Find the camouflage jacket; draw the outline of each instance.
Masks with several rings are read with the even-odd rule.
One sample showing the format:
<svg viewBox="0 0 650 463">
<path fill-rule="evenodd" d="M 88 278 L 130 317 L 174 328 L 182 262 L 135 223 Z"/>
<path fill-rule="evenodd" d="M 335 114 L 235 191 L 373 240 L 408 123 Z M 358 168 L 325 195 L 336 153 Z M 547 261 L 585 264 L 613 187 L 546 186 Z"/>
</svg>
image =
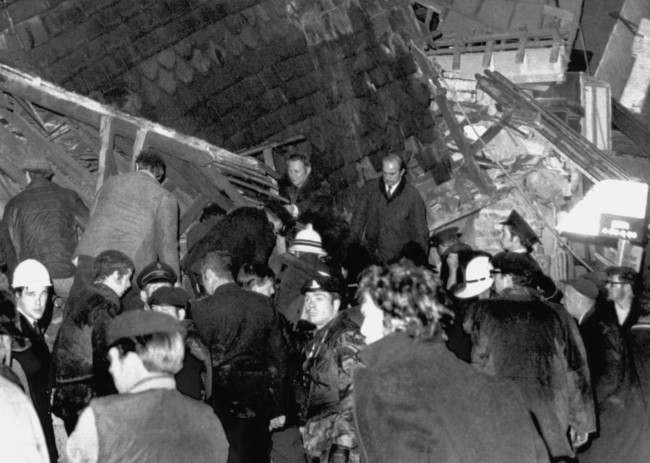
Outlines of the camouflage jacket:
<svg viewBox="0 0 650 463">
<path fill-rule="evenodd" d="M 352 449 L 356 448 L 357 442 L 352 410 L 352 376 L 357 367 L 361 364 L 358 354 L 365 345 L 364 339 L 359 330 L 359 326 L 352 320 L 345 310 L 328 324 L 316 332 L 314 338 L 306 347 L 306 359 L 303 365 L 305 394 L 302 405 L 303 417 L 306 422 L 303 432 L 305 447 L 308 453 L 313 456 L 321 456 L 327 453 L 332 445 L 336 444 Z"/>
</svg>

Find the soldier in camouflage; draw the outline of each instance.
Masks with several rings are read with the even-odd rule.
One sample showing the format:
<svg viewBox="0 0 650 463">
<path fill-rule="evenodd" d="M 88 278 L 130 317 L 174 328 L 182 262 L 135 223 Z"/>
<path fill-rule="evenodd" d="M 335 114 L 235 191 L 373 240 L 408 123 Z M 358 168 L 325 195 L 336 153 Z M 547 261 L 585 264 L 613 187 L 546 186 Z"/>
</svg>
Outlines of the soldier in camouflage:
<svg viewBox="0 0 650 463">
<path fill-rule="evenodd" d="M 305 302 L 302 317 L 315 325 L 316 330 L 312 341 L 307 344 L 305 353 L 306 357 L 303 367 L 303 377 L 304 397 L 300 400 L 301 412 L 304 424 L 302 431 L 305 449 L 311 463 L 359 463 L 358 443 L 354 423 L 352 393 L 352 376 L 354 371 L 360 364 L 358 354 L 365 345 L 364 339 L 359 330 L 359 326 L 349 315 L 348 311 L 339 312 L 341 287 L 339 280 L 327 275 L 320 278 L 311 280 L 302 288 L 305 295 Z"/>
</svg>

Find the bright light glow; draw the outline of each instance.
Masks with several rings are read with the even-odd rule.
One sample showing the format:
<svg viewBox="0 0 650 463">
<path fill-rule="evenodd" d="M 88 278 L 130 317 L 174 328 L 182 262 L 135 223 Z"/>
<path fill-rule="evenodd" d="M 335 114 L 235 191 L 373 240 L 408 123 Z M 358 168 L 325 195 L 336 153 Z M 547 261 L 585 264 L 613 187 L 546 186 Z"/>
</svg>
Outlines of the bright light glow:
<svg viewBox="0 0 650 463">
<path fill-rule="evenodd" d="M 599 236 L 603 235 L 601 227 L 601 218 L 604 213 L 634 219 L 645 219 L 648 190 L 648 184 L 639 182 L 619 180 L 604 180 L 594 185 L 580 201 L 576 204 L 572 210 L 559 220 L 557 228 L 560 232 L 586 236 Z M 612 220 L 612 224 L 616 225 L 618 222 Z"/>
</svg>

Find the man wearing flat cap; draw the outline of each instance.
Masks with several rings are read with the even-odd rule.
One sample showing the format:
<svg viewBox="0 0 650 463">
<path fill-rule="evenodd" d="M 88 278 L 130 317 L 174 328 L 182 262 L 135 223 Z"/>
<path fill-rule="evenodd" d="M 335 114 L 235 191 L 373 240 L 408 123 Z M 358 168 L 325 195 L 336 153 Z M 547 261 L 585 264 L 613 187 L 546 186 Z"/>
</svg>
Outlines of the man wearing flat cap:
<svg viewBox="0 0 650 463">
<path fill-rule="evenodd" d="M 353 418 L 352 387 L 352 374 L 360 364 L 358 354 L 365 345 L 364 339 L 360 332 L 360 326 L 351 318 L 349 309 L 339 312 L 342 286 L 339 280 L 324 272 L 317 277 L 310 279 L 302 288 L 305 298 L 302 318 L 315 325 L 316 329 L 313 340 L 305 347 L 306 358 L 303 367 L 305 395 L 300 407 L 304 423 L 303 432 L 303 440 L 309 461 L 338 462 L 358 461 L 358 444 Z"/>
<path fill-rule="evenodd" d="M 556 459 L 573 459 L 575 449 L 586 442 L 588 434 L 596 430 L 595 413 L 585 349 L 576 326 L 562 307 L 543 301 L 533 285 L 538 273 L 534 265 L 524 255 L 503 251 L 492 258 L 495 298 L 476 302 L 467 324 L 472 340 L 472 364 L 483 372 L 512 380 L 520 389 L 528 408 L 534 416 L 552 457 Z"/>
<path fill-rule="evenodd" d="M 211 389 L 211 381 L 212 375 L 210 357 L 208 349 L 199 338 L 193 322 L 186 319 L 186 312 L 190 296 L 183 288 L 164 286 L 155 290 L 148 299 L 149 303 L 147 309 L 172 316 L 184 324 L 188 332 L 185 345 L 185 356 L 183 362 L 183 367 L 175 376 L 177 388 L 181 393 L 198 400 L 202 400 L 209 397 Z M 201 378 L 204 374 L 205 381 Z"/>
<path fill-rule="evenodd" d="M 186 397 L 176 390 L 174 375 L 182 368 L 185 329 L 180 321 L 169 315 L 154 311 L 131 311 L 120 315 L 111 322 L 107 330 L 108 354 L 110 361 L 110 370 L 119 394 L 93 400 L 80 416 L 78 424 L 68 441 L 66 450 L 70 462 L 135 462 L 168 463 L 184 461 L 199 462 L 227 462 L 228 444 L 222 427 L 218 419 L 207 405 Z"/>
</svg>

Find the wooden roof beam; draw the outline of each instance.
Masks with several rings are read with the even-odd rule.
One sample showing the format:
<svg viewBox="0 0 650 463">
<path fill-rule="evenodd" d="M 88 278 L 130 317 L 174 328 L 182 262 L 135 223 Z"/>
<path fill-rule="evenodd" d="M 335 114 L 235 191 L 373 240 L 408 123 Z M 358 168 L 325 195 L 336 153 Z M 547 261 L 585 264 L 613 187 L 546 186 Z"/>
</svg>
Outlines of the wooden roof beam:
<svg viewBox="0 0 650 463">
<path fill-rule="evenodd" d="M 213 161 L 223 158 L 235 163 L 260 170 L 260 162 L 254 159 L 240 156 L 222 148 L 218 147 L 198 138 L 182 134 L 160 124 L 128 114 L 84 96 L 74 93 L 34 75 L 16 69 L 0 63 L 0 88 L 7 92 L 41 106 L 93 126 L 99 129 L 103 115 L 113 117 L 114 133 L 132 139 L 136 139 L 138 131 L 144 128 L 148 131 L 147 145 L 157 148 L 167 147 L 166 151 L 173 150 L 174 154 L 192 162 Z"/>
</svg>

